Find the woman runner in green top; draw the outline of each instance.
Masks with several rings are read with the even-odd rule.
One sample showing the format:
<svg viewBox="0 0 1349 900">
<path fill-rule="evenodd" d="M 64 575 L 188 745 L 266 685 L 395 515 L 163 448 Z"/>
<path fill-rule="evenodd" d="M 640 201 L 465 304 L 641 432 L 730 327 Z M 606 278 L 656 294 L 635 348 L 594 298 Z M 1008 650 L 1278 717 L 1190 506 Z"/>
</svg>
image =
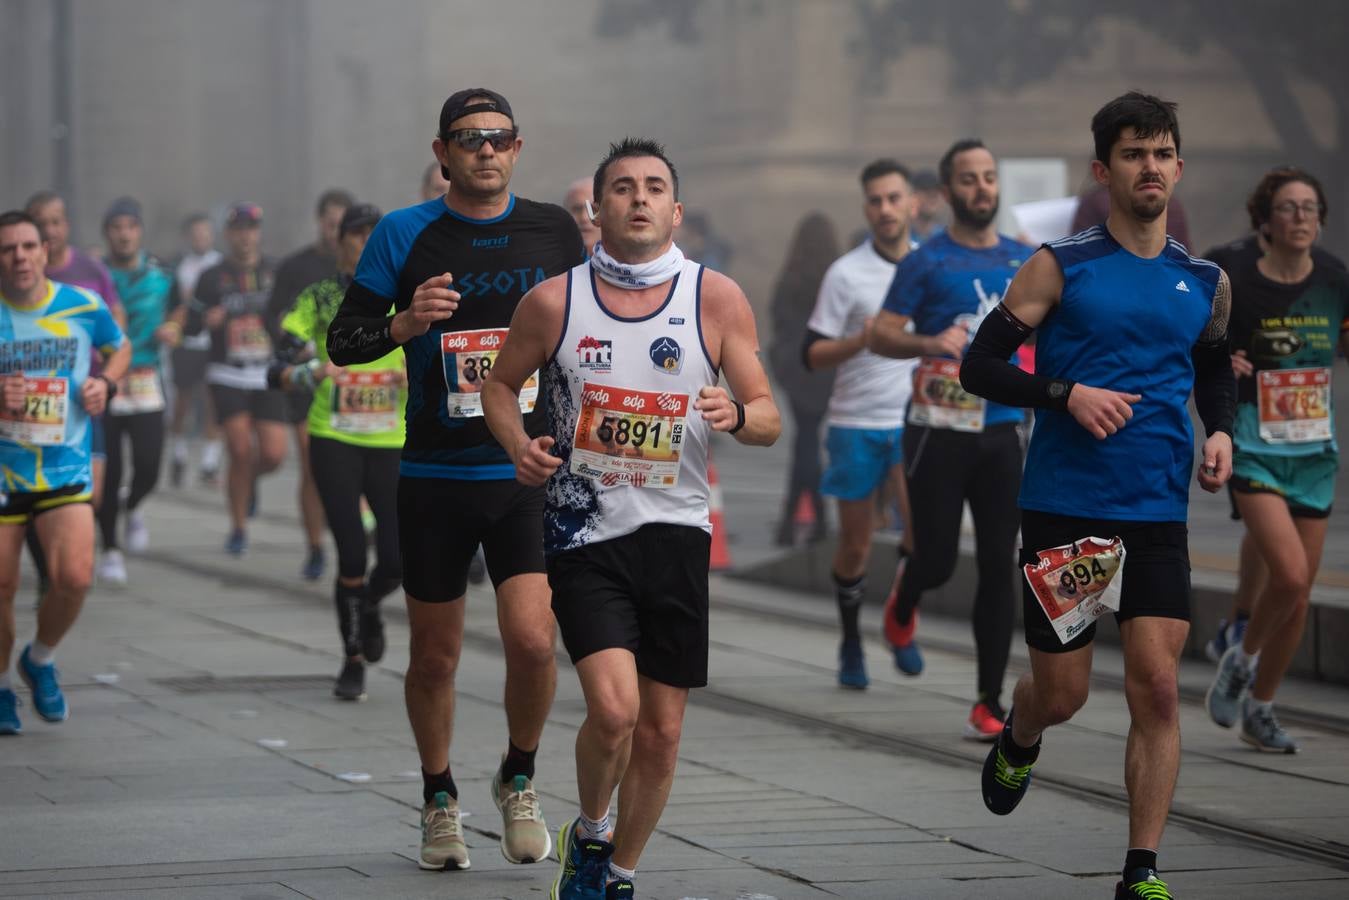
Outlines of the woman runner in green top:
<svg viewBox="0 0 1349 900">
<path fill-rule="evenodd" d="M 359 700 L 365 696 L 365 662 L 378 662 L 386 647 L 378 603 L 401 584 L 396 511 L 396 491 L 405 432 L 404 413 L 407 381 L 402 353 L 392 353 L 370 363 L 339 367 L 330 362 L 325 345 L 328 326 L 340 305 L 368 237 L 382 214 L 370 204 L 356 204 L 346 211 L 340 227 L 336 276 L 306 287 L 281 323 L 283 338 L 268 379 L 280 388 L 312 389 L 314 397 L 308 415 L 310 464 L 339 557 L 335 601 L 346 661 L 333 690 L 340 699 Z M 362 496 L 376 520 L 376 563 L 367 582 L 367 541 L 362 519 Z"/>
</svg>

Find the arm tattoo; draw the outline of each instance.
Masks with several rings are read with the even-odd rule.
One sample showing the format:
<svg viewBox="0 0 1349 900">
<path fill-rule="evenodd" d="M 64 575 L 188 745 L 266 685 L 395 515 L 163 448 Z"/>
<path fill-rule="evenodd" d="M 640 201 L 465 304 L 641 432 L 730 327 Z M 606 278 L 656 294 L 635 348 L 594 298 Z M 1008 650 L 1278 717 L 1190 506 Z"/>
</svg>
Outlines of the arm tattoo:
<svg viewBox="0 0 1349 900">
<path fill-rule="evenodd" d="M 1199 338 L 1199 343 L 1211 343 L 1226 340 L 1231 310 L 1231 291 L 1230 282 L 1226 273 L 1222 271 L 1213 297 L 1211 318 Z"/>
</svg>

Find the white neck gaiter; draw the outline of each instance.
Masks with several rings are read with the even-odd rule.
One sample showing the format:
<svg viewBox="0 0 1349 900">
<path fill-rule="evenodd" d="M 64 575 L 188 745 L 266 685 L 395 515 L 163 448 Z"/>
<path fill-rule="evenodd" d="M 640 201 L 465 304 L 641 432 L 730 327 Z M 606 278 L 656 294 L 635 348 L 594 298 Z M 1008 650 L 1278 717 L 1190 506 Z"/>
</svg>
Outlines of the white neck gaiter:
<svg viewBox="0 0 1349 900">
<path fill-rule="evenodd" d="M 607 253 L 602 243 L 597 243 L 589 261 L 596 273 L 607 282 L 624 289 L 635 290 L 651 287 L 668 281 L 677 275 L 686 259 L 678 246 L 672 243 L 668 251 L 655 259 L 635 264 L 621 263 Z"/>
</svg>

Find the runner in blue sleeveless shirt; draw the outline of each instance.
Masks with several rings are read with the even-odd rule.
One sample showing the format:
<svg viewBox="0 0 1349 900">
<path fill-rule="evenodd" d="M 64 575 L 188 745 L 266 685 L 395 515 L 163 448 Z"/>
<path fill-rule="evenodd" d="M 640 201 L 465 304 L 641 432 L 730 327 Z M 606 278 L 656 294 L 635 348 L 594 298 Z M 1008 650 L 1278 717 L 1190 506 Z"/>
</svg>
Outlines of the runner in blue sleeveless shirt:
<svg viewBox="0 0 1349 900">
<path fill-rule="evenodd" d="M 1195 442 L 1186 405 L 1192 389 L 1206 433 L 1198 478 L 1203 489 L 1217 492 L 1230 476 L 1235 385 L 1228 354 L 1229 282 L 1217 265 L 1194 258 L 1165 232 L 1165 209 L 1182 169 L 1175 105 L 1134 91 L 1110 102 L 1093 117 L 1094 175 L 1111 193 L 1108 222 L 1042 248 L 1021 269 L 1000 306 L 983 322 L 961 370 L 964 389 L 994 401 L 1037 408 L 1021 493 L 1025 627 L 1032 671 L 1019 681 L 1006 725 L 984 764 L 984 803 L 994 814 L 1010 814 L 1025 793 L 1044 729 L 1069 719 L 1087 700 L 1095 617 L 1113 609 L 1120 624 L 1131 725 L 1126 758 L 1126 783 L 1130 799 L 1129 847 L 1115 897 L 1165 900 L 1173 895 L 1156 874 L 1157 852 L 1179 770 L 1178 660 L 1188 634 L 1190 589 L 1186 518 Z M 1007 356 L 1038 328 L 1036 373 L 1025 373 L 1006 363 Z"/>
</svg>

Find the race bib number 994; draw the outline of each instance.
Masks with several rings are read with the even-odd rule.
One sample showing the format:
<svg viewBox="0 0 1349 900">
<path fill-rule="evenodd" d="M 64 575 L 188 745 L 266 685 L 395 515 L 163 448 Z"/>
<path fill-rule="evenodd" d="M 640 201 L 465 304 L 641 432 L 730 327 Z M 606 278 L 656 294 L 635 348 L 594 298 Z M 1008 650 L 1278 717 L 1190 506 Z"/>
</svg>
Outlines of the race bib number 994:
<svg viewBox="0 0 1349 900">
<path fill-rule="evenodd" d="M 448 332 L 441 334 L 441 347 L 445 379 L 447 387 L 447 412 L 451 418 L 470 418 L 483 416 L 481 397 L 482 384 L 490 373 L 509 329 L 488 329 L 474 331 Z M 528 378 L 520 391 L 519 402 L 522 413 L 531 412 L 535 407 L 538 391 L 538 372 Z"/>
<path fill-rule="evenodd" d="M 666 489 L 677 486 L 686 416 L 691 404 L 687 394 L 631 390 L 586 382 L 583 387 L 569 471 L 590 478 L 605 486 L 625 485 L 643 488 Z"/>
<path fill-rule="evenodd" d="M 1123 567 L 1126 554 L 1121 538 L 1084 537 L 1071 544 L 1038 551 L 1038 563 L 1024 565 L 1025 577 L 1061 642 L 1067 644 L 1107 611 L 1118 611 L 1122 584 L 1119 574 Z"/>
</svg>

